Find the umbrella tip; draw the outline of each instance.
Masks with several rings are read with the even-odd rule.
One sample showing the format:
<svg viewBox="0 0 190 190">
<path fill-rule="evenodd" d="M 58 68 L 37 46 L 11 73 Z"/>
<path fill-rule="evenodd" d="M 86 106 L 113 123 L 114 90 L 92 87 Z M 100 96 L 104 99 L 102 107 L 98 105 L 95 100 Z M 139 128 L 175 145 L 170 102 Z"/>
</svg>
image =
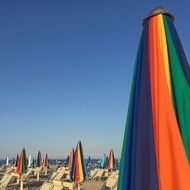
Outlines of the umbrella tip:
<svg viewBox="0 0 190 190">
<path fill-rule="evenodd" d="M 174 22 L 175 17 L 174 19 L 174 17 L 171 13 L 162 7 L 157 7 L 153 9 L 149 12 L 148 16 L 143 19 L 143 23 L 151 17 L 152 17 L 159 14 L 165 14 L 171 17 Z"/>
</svg>

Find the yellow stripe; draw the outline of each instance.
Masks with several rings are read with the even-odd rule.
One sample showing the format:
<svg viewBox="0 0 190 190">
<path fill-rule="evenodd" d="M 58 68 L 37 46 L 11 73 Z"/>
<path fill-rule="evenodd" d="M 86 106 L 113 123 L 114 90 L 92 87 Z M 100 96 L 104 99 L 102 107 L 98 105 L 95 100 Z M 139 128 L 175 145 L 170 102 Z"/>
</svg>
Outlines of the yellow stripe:
<svg viewBox="0 0 190 190">
<path fill-rule="evenodd" d="M 158 16 L 158 26 L 159 32 L 160 44 L 160 48 L 162 53 L 162 57 L 164 65 L 165 73 L 166 77 L 169 90 L 171 96 L 171 88 L 170 77 L 171 79 L 170 74 L 170 69 L 168 57 L 168 53 L 167 42 L 166 37 L 164 24 L 163 20 L 163 16 L 164 15 L 160 14 Z"/>
<path fill-rule="evenodd" d="M 79 145 L 78 144 L 78 149 L 77 154 L 78 152 L 78 157 L 79 161 L 78 159 L 79 166 L 78 170 L 79 168 L 79 175 L 80 173 L 79 178 L 79 182 L 82 182 L 84 179 L 82 167 L 82 163 L 80 151 Z"/>
</svg>

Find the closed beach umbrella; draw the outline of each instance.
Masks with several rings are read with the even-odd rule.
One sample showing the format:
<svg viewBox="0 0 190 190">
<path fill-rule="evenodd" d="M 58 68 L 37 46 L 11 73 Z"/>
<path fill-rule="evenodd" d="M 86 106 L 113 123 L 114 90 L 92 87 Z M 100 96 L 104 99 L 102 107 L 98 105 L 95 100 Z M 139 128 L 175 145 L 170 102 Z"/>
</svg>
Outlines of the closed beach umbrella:
<svg viewBox="0 0 190 190">
<path fill-rule="evenodd" d="M 143 20 L 143 30 L 137 55 L 135 64 L 129 104 L 127 120 L 122 152 L 119 177 L 118 190 L 183 190 L 190 189 L 190 167 L 189 163 L 190 159 L 190 94 L 190 69 L 179 38 L 174 25 L 174 17 L 165 10 L 161 8 L 157 8 L 150 13 L 148 17 Z"/>
<path fill-rule="evenodd" d="M 15 167 L 19 166 L 18 165 L 19 159 L 19 154 L 17 154 L 16 158 Z"/>
<path fill-rule="evenodd" d="M 16 172 L 20 174 L 20 190 L 23 190 L 23 176 L 26 172 L 27 174 L 27 162 L 26 155 L 24 147 L 20 154 L 18 162 L 18 166 L 17 167 Z"/>
<path fill-rule="evenodd" d="M 48 168 L 49 166 L 48 154 L 46 154 L 45 157 L 44 162 L 44 166 Z"/>
<path fill-rule="evenodd" d="M 69 165 L 69 155 L 68 155 L 65 161 L 65 166 L 68 167 Z"/>
<path fill-rule="evenodd" d="M 111 149 L 109 154 L 108 163 L 108 170 L 110 171 L 114 170 L 115 166 L 115 159 L 114 154 L 112 149 Z"/>
<path fill-rule="evenodd" d="M 106 157 L 106 166 L 108 169 L 108 163 L 109 159 L 107 155 Z"/>
<path fill-rule="evenodd" d="M 89 155 L 87 162 L 87 165 L 90 166 L 92 165 L 91 158 Z"/>
<path fill-rule="evenodd" d="M 41 167 L 42 165 L 42 159 L 41 152 L 39 150 L 38 153 L 36 164 L 36 167 Z"/>
<path fill-rule="evenodd" d="M 48 171 L 49 165 L 49 163 L 48 154 L 45 155 L 44 164 L 45 170 L 45 174 L 46 176 Z"/>
<path fill-rule="evenodd" d="M 70 169 L 71 170 L 73 166 L 74 156 L 74 149 L 72 149 L 72 151 L 70 153 L 69 160 L 68 169 Z"/>
<path fill-rule="evenodd" d="M 26 155 L 24 147 L 20 154 L 18 162 L 18 165 L 16 171 L 18 173 L 21 175 L 26 173 L 27 171 L 27 162 Z"/>
<path fill-rule="evenodd" d="M 71 172 L 71 177 L 76 185 L 77 183 L 79 187 L 80 187 L 79 184 L 85 180 L 86 178 L 86 171 L 84 158 L 83 153 L 82 145 L 80 141 L 78 141 L 77 146 L 75 152 L 74 165 Z"/>
<path fill-rule="evenodd" d="M 15 158 L 13 158 L 12 163 L 14 166 L 15 164 Z"/>
<path fill-rule="evenodd" d="M 9 158 L 7 156 L 6 161 L 6 166 L 10 165 L 9 164 Z"/>
<path fill-rule="evenodd" d="M 41 153 L 39 150 L 38 152 L 36 164 L 36 169 L 37 181 L 39 181 L 40 177 L 40 172 L 42 165 L 42 158 Z"/>
<path fill-rule="evenodd" d="M 31 161 L 32 157 L 30 153 L 28 159 L 28 167 L 31 167 L 31 163 L 32 159 Z"/>
<path fill-rule="evenodd" d="M 35 163 L 34 156 L 32 156 L 31 159 L 31 168 L 35 168 Z"/>
<path fill-rule="evenodd" d="M 106 155 L 105 153 L 102 159 L 101 158 L 100 166 L 102 169 L 106 169 L 108 165 L 108 160 Z"/>
</svg>

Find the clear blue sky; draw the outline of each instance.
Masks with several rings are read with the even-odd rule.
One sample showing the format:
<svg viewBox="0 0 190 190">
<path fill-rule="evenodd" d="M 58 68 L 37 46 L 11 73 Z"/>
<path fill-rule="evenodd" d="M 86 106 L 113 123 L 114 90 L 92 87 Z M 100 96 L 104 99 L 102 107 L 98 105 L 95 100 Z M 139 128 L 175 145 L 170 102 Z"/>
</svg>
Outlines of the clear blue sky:
<svg viewBox="0 0 190 190">
<path fill-rule="evenodd" d="M 96 0 L 79 0 L 73 1 L 66 0 L 44 1 L 40 0 L 26 1 L 5 0 L 0 2 L 0 130 L 0 158 L 13 157 L 22 147 L 26 147 L 27 153 L 37 154 L 38 149 L 44 154 L 48 151 L 50 158 L 65 158 L 72 147 L 76 145 L 77 140 L 81 138 L 85 156 L 99 157 L 108 152 L 112 147 L 117 157 L 120 156 L 127 110 L 133 66 L 142 29 L 142 19 L 154 6 L 164 6 L 176 16 L 175 24 L 182 40 L 188 59 L 190 52 L 190 27 L 189 22 L 190 14 L 188 1 L 166 1 L 146 0 L 142 1 Z"/>
</svg>

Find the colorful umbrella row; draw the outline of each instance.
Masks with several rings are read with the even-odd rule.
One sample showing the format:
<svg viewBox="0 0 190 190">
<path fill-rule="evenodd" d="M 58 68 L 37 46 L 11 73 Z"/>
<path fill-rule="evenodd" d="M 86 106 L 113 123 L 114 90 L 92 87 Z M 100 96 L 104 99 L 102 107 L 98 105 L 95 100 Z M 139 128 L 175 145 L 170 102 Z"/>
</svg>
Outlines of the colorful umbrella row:
<svg viewBox="0 0 190 190">
<path fill-rule="evenodd" d="M 17 158 L 15 163 L 16 171 L 17 173 L 22 174 L 26 173 L 27 172 L 27 168 L 30 167 L 34 167 L 34 158 L 31 158 L 31 155 L 29 155 L 28 163 L 27 160 L 25 150 L 26 149 L 23 149 L 20 154 L 21 155 L 17 155 Z M 44 166 L 48 168 L 49 166 L 48 155 L 46 154 L 43 165 L 42 164 L 41 154 L 42 153 L 38 152 L 37 162 L 36 167 L 39 167 Z"/>
<path fill-rule="evenodd" d="M 173 23 L 174 18 L 170 13 L 160 8 L 152 11 L 150 15 L 144 21 L 143 26 L 143 30 L 141 38 L 135 66 L 131 91 L 125 135 L 123 144 L 118 190 L 139 190 L 143 189 L 150 190 L 183 190 L 190 189 L 190 170 L 189 166 L 190 156 L 190 121 L 189 117 L 190 113 L 190 69 L 184 54 L 182 46 Z"/>
</svg>

